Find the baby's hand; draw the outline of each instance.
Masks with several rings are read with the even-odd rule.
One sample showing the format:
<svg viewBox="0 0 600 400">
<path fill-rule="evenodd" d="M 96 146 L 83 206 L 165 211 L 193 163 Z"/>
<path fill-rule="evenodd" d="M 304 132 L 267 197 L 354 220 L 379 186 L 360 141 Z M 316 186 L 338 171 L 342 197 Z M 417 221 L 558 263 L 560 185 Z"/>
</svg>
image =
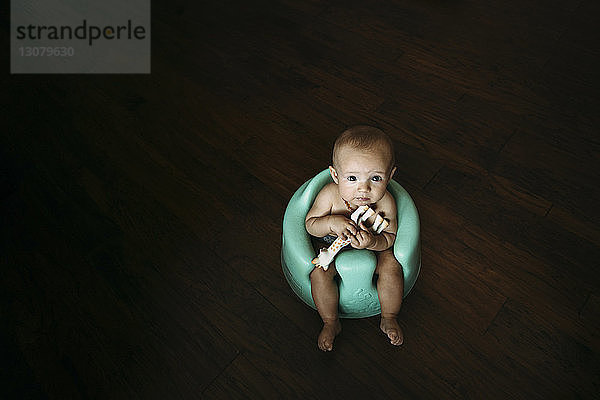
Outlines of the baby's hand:
<svg viewBox="0 0 600 400">
<path fill-rule="evenodd" d="M 369 230 L 365 227 L 363 223 L 361 223 L 360 228 L 355 235 L 351 237 L 351 244 L 353 248 L 359 249 L 363 249 L 373 247 L 376 243 L 376 238 L 374 234 Z"/>
<path fill-rule="evenodd" d="M 329 221 L 329 227 L 332 232 L 339 237 L 346 239 L 355 235 L 359 230 L 355 223 L 351 220 L 341 215 L 331 215 Z"/>
</svg>

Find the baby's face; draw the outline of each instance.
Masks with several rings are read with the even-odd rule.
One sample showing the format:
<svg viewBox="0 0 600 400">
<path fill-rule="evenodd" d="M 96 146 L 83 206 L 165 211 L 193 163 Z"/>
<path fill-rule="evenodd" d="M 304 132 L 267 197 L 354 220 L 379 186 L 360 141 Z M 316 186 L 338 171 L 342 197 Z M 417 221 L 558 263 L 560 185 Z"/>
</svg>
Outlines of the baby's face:
<svg viewBox="0 0 600 400">
<path fill-rule="evenodd" d="M 379 150 L 371 151 L 367 151 L 356 149 L 349 147 L 345 147 L 339 150 L 338 157 L 338 163 L 336 170 L 330 167 L 332 176 L 338 187 L 341 197 L 355 207 L 375 203 L 383 197 L 386 191 L 387 185 L 395 170 L 389 168 L 390 160 L 389 155 L 384 151 Z"/>
</svg>

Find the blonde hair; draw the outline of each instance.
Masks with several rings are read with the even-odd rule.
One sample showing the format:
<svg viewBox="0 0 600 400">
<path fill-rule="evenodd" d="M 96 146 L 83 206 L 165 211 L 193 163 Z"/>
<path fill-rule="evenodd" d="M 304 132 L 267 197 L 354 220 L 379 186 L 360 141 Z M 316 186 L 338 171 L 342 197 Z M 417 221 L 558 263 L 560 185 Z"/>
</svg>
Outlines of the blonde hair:
<svg viewBox="0 0 600 400">
<path fill-rule="evenodd" d="M 371 126 L 360 125 L 349 128 L 339 135 L 334 144 L 332 161 L 334 168 L 337 168 L 339 160 L 338 159 L 340 150 L 344 147 L 348 146 L 354 149 L 369 151 L 386 149 L 390 160 L 389 167 L 389 171 L 395 166 L 395 158 L 393 142 L 382 130 Z"/>
</svg>

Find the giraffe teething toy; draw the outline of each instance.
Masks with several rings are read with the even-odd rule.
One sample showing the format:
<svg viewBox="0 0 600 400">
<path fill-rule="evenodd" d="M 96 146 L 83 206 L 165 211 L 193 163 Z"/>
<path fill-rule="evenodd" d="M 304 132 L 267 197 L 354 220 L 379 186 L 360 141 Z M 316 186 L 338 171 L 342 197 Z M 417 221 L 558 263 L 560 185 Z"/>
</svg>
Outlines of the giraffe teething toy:
<svg viewBox="0 0 600 400">
<path fill-rule="evenodd" d="M 321 267 L 326 271 L 337 253 L 344 247 L 351 243 L 350 238 L 344 239 L 338 236 L 334 241 L 327 249 L 321 249 L 318 256 L 311 261 L 316 267 Z M 366 205 L 364 205 L 357 208 L 349 218 L 358 225 L 366 221 L 375 214 L 375 211 Z M 369 229 L 376 233 L 380 234 L 390 223 L 382 217 L 378 212 L 373 224 Z"/>
</svg>

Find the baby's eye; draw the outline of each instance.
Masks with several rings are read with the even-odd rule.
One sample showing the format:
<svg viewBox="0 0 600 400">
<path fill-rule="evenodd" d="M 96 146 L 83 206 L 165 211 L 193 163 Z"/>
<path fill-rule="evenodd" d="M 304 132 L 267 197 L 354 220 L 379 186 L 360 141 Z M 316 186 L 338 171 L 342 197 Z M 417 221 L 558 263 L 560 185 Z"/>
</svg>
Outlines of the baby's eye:
<svg viewBox="0 0 600 400">
<path fill-rule="evenodd" d="M 383 179 L 382 177 L 377 175 L 378 176 L 374 176 L 370 179 L 372 179 L 372 181 L 377 182 L 381 181 Z"/>
<path fill-rule="evenodd" d="M 348 176 L 347 179 L 349 181 L 356 181 L 357 178 L 354 176 Z"/>
</svg>

